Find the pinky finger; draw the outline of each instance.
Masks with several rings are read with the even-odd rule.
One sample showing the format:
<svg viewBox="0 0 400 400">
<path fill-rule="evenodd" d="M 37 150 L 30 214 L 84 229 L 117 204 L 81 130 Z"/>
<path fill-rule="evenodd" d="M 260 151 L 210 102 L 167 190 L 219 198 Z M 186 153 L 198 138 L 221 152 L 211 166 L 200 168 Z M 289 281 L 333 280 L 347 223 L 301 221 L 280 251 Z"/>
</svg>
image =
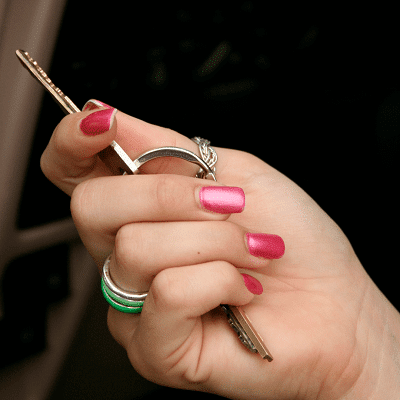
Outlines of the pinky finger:
<svg viewBox="0 0 400 400">
<path fill-rule="evenodd" d="M 253 299 L 256 291 L 259 295 L 262 291 L 260 282 L 248 275 L 242 275 L 237 269 L 227 262 L 217 261 L 192 266 L 166 269 L 159 273 L 154 279 L 134 333 L 125 333 L 125 347 L 134 367 L 143 370 L 157 371 L 161 375 L 179 360 L 190 359 L 195 363 L 202 359 L 201 354 L 206 348 L 210 353 L 206 358 L 214 359 L 216 353 L 212 349 L 218 345 L 214 335 L 209 333 L 215 329 L 208 329 L 217 322 L 202 316 L 222 304 L 241 306 L 247 304 Z M 228 324 L 224 321 L 224 328 L 217 330 L 223 334 L 231 334 Z M 127 329 L 128 325 L 122 318 L 118 323 L 119 327 L 115 326 L 111 329 L 120 330 L 123 323 Z"/>
</svg>

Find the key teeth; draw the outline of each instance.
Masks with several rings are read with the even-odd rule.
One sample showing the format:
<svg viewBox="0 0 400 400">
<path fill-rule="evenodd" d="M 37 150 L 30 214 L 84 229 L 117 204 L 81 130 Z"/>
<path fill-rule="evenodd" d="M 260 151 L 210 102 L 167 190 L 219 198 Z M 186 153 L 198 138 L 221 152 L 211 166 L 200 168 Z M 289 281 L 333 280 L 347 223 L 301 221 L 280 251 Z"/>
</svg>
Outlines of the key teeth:
<svg viewBox="0 0 400 400">
<path fill-rule="evenodd" d="M 229 306 L 225 305 L 221 305 L 221 307 L 226 314 L 227 316 L 228 322 L 231 327 L 236 333 L 239 339 L 244 346 L 249 350 L 254 353 L 258 353 L 258 351 L 251 340 L 248 336 L 243 330 L 240 326 L 240 324 L 234 319 L 236 319 L 231 311 Z"/>
<path fill-rule="evenodd" d="M 246 336 L 238 328 L 235 323 L 232 319 L 228 317 L 228 322 L 232 328 L 236 333 L 239 339 L 244 346 L 251 351 L 251 352 L 256 353 L 258 352 L 254 345 L 249 338 L 246 338 Z"/>
<path fill-rule="evenodd" d="M 27 59 L 30 64 L 40 76 L 49 86 L 49 87 L 57 93 L 60 97 L 64 99 L 66 97 L 64 93 L 55 85 L 54 84 L 47 74 L 29 54 L 29 53 L 25 51 L 20 49 L 21 50 L 16 50 L 16 54 L 18 57 L 22 65 L 29 70 L 29 71 L 32 75 L 32 71 L 27 67 L 22 59 L 23 58 Z"/>
</svg>

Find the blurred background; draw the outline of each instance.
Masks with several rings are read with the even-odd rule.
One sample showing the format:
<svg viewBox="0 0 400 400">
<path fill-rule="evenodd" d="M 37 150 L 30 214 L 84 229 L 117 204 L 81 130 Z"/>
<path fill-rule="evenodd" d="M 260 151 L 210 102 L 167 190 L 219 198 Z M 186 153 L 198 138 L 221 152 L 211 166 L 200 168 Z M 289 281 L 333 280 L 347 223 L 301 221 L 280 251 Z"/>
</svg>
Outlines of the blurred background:
<svg viewBox="0 0 400 400">
<path fill-rule="evenodd" d="M 337 222 L 349 239 L 366 270 L 388 299 L 399 309 L 398 289 L 391 283 L 399 261 L 395 253 L 399 241 L 396 185 L 399 181 L 400 105 L 399 59 L 400 29 L 394 18 L 396 11 L 363 4 L 362 10 L 354 6 L 317 7 L 301 2 L 281 6 L 262 1 L 143 2 L 114 0 L 112 4 L 67 0 L 0 0 L 0 398 L 22 400 L 93 399 L 100 400 L 154 398 L 168 394 L 184 397 L 184 392 L 162 388 L 143 379 L 132 369 L 122 348 L 113 341 L 106 327 L 107 306 L 99 289 L 99 278 L 93 263 L 80 242 L 70 218 L 69 198 L 46 181 L 40 170 L 39 159 L 54 129 L 64 115 L 61 110 L 20 65 L 15 55 L 16 48 L 26 50 L 49 75 L 55 84 L 81 108 L 89 98 L 98 99 L 140 119 L 176 130 L 190 137 L 197 135 L 211 140 L 212 145 L 240 149 L 255 154 L 299 184 Z M 189 394 L 198 398 L 215 397 L 203 394 Z"/>
</svg>

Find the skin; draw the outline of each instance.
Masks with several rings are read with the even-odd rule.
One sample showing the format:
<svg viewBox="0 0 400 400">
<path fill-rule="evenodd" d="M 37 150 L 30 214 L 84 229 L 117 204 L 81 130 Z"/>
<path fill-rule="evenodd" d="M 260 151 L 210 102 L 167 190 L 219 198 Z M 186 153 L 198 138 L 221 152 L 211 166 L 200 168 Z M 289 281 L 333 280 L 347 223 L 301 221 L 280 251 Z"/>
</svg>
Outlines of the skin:
<svg viewBox="0 0 400 400">
<path fill-rule="evenodd" d="M 86 136 L 79 130 L 79 122 L 93 110 L 66 116 L 56 128 L 41 161 L 42 170 L 51 181 L 71 197 L 71 213 L 83 242 L 101 270 L 105 258 L 112 252 L 110 269 L 114 281 L 125 290 L 150 290 L 141 315 L 124 314 L 109 308 L 108 323 L 111 334 L 126 350 L 133 367 L 146 378 L 162 385 L 214 393 L 234 399 L 394 399 L 400 391 L 400 316 L 368 276 L 344 234 L 331 218 L 294 182 L 261 160 L 247 153 L 217 147 L 217 183 L 193 178 L 198 168 L 178 159 L 160 159 L 144 165 L 143 175 L 112 177 L 96 154 L 115 139 L 132 159 L 152 148 L 163 146 L 179 146 L 198 153 L 197 145 L 186 137 L 168 129 L 152 125 L 120 112 L 110 130 L 98 136 Z M 275 358 L 271 363 L 245 349 L 239 342 L 218 306 L 224 303 L 243 307 Z M 212 213 L 201 208 L 198 193 L 201 186 L 238 186 L 245 191 L 246 205 L 243 212 L 229 215 Z M 286 251 L 280 259 L 270 260 L 250 255 L 245 240 L 245 232 L 277 234 L 284 239 Z M 256 296 L 248 291 L 240 272 L 250 274 L 261 282 L 264 292 Z"/>
</svg>

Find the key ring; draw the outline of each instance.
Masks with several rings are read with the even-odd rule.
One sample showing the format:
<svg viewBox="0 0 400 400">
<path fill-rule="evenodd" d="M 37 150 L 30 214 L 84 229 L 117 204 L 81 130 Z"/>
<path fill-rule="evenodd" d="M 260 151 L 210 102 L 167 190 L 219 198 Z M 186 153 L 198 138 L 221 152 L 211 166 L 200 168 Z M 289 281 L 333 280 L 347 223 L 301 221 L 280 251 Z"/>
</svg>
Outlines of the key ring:
<svg viewBox="0 0 400 400">
<path fill-rule="evenodd" d="M 211 179 L 216 181 L 215 172 L 215 166 L 212 170 L 208 163 L 189 150 L 177 147 L 162 147 L 150 150 L 142 154 L 133 161 L 130 158 L 120 146 L 114 141 L 108 147 L 99 153 L 100 158 L 109 168 L 114 175 L 128 174 L 129 175 L 135 175 L 140 173 L 139 168 L 148 162 L 157 158 L 166 157 L 170 157 L 179 158 L 195 164 L 199 166 L 200 170 L 196 177 L 207 179 Z M 196 144 L 200 140 L 205 141 L 205 140 L 197 137 L 192 139 Z M 214 150 L 211 151 L 215 154 L 215 160 L 214 165 L 216 161 L 216 154 Z"/>
</svg>

